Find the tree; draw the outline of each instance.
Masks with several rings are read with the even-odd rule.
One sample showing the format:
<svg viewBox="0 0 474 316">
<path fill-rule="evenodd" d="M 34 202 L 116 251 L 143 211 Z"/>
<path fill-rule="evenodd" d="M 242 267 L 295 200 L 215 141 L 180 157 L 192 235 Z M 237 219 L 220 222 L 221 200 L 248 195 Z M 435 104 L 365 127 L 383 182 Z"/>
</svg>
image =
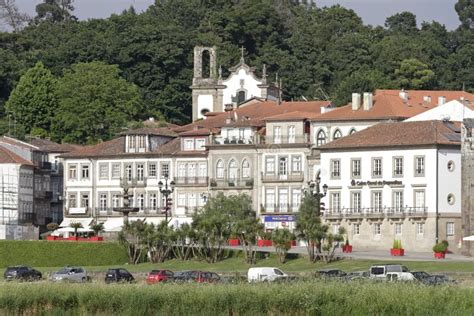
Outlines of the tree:
<svg viewBox="0 0 474 316">
<path fill-rule="evenodd" d="M 306 245 L 309 261 L 312 262 L 316 261 L 321 248 L 321 242 L 325 235 L 328 229 L 326 225 L 322 225 L 319 212 L 320 212 L 320 199 L 308 192 L 306 192 L 302 200 L 296 219 L 296 235 L 299 239 L 304 241 Z"/>
<path fill-rule="evenodd" d="M 335 249 L 339 246 L 340 243 L 344 241 L 344 234 L 346 234 L 346 232 L 345 228 L 341 226 L 336 234 L 327 233 L 324 235 L 322 247 L 322 254 L 323 260 L 327 263 L 331 262 L 333 260 L 334 256 Z"/>
<path fill-rule="evenodd" d="M 167 259 L 172 249 L 174 241 L 174 235 L 173 228 L 169 226 L 166 221 L 163 221 L 156 226 L 152 224 L 148 226 L 145 233 L 147 234 L 146 239 L 148 247 L 148 257 L 150 262 L 155 263 L 162 263 L 166 259 Z"/>
<path fill-rule="evenodd" d="M 458 14 L 458 15 L 463 27 L 467 29 L 473 29 L 474 27 L 474 1 L 472 0 L 458 0 L 458 1 L 455 5 L 455 9 Z"/>
<path fill-rule="evenodd" d="M 76 238 L 77 240 L 78 234 L 78 229 L 83 228 L 83 227 L 82 223 L 78 222 L 72 222 L 70 225 L 70 227 L 74 229 L 74 235 Z"/>
<path fill-rule="evenodd" d="M 28 133 L 35 128 L 39 128 L 49 132 L 51 128 L 52 120 L 57 109 L 59 102 L 57 92 L 57 81 L 46 67 L 39 61 L 34 67 L 30 69 L 20 78 L 19 82 L 11 94 L 9 99 L 6 104 L 6 110 L 14 115 L 17 122 L 24 131 Z"/>
<path fill-rule="evenodd" d="M 412 34 L 418 32 L 417 26 L 416 17 L 412 12 L 403 11 L 405 12 L 398 13 L 394 15 L 387 18 L 385 22 L 385 26 L 392 32 L 399 32 L 405 34 Z"/>
<path fill-rule="evenodd" d="M 134 264 L 138 264 L 142 258 L 145 252 L 147 244 L 147 234 L 149 230 L 149 225 L 140 219 L 135 221 L 126 223 L 123 227 L 122 231 L 120 231 L 118 236 L 118 240 L 121 245 L 125 247 L 127 254 L 129 258 L 129 263 Z"/>
<path fill-rule="evenodd" d="M 97 223 L 90 226 L 90 227 L 93 231 L 95 236 L 99 236 L 100 233 L 104 231 L 104 224 L 102 223 Z"/>
<path fill-rule="evenodd" d="M 186 260 L 191 257 L 192 251 L 194 244 L 195 234 L 192 228 L 188 223 L 184 223 L 174 231 L 174 242 L 175 244 L 172 250 L 175 257 L 181 260 Z"/>
<path fill-rule="evenodd" d="M 108 140 L 115 136 L 128 121 L 137 119 L 141 105 L 139 93 L 137 87 L 121 78 L 119 68 L 115 65 L 107 65 L 101 62 L 74 64 L 70 70 L 66 70 L 64 76 L 58 81 L 58 96 L 60 100 L 59 108 L 53 123 L 53 137 L 57 140 L 75 143 L 95 143 L 99 141 Z"/>
<path fill-rule="evenodd" d="M 291 245 L 292 239 L 293 241 L 295 237 L 293 233 L 286 229 L 277 229 L 272 232 L 272 240 L 274 247 L 275 245 L 277 255 L 281 264 L 285 262 L 287 253 L 290 248 L 291 250 Z"/>
<path fill-rule="evenodd" d="M 78 19 L 71 13 L 74 9 L 74 7 L 72 4 L 73 0 L 43 0 L 43 2 L 37 5 L 35 9 L 37 15 L 34 20 L 37 23 L 44 21 L 55 23 L 67 21 L 74 21 Z"/>
<path fill-rule="evenodd" d="M 401 62 L 400 68 L 395 71 L 395 74 L 398 85 L 402 88 L 409 89 L 428 89 L 432 86 L 435 75 L 433 71 L 428 68 L 428 66 L 417 59 L 412 58 L 410 59 L 406 59 Z"/>
<path fill-rule="evenodd" d="M 28 15 L 20 12 L 14 0 L 0 0 L 0 20 L 4 20 L 7 25 L 15 32 L 20 31 L 23 27 L 30 19 Z"/>
</svg>

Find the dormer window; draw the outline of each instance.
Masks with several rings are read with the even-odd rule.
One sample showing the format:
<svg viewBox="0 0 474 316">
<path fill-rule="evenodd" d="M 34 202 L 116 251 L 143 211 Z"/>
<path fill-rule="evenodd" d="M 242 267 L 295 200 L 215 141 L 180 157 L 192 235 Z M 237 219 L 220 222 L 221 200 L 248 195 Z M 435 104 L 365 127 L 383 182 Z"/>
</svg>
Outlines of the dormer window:
<svg viewBox="0 0 474 316">
<path fill-rule="evenodd" d="M 182 142 L 183 145 L 182 146 L 184 151 L 204 150 L 205 149 L 205 145 L 206 143 L 205 138 L 184 138 Z"/>
<path fill-rule="evenodd" d="M 132 152 L 130 153 L 137 152 L 146 152 L 147 150 L 147 136 L 145 135 L 128 135 L 127 138 L 127 152 Z"/>
</svg>

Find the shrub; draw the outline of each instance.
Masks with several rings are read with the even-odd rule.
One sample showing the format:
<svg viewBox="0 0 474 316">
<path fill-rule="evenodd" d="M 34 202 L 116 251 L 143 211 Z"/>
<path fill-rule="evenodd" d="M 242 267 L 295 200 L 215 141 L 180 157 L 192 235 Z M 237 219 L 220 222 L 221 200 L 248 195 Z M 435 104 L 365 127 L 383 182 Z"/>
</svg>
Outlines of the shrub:
<svg viewBox="0 0 474 316">
<path fill-rule="evenodd" d="M 399 240 L 395 239 L 393 242 L 393 249 L 403 249 L 402 246 L 401 240 Z"/>
<path fill-rule="evenodd" d="M 53 222 L 49 223 L 46 226 L 49 231 L 56 231 L 54 230 L 58 229 L 59 225 L 57 223 Z"/>
<path fill-rule="evenodd" d="M 447 242 L 443 242 L 443 241 L 438 243 L 433 247 L 433 251 L 436 253 L 443 253 L 447 251 Z"/>
</svg>

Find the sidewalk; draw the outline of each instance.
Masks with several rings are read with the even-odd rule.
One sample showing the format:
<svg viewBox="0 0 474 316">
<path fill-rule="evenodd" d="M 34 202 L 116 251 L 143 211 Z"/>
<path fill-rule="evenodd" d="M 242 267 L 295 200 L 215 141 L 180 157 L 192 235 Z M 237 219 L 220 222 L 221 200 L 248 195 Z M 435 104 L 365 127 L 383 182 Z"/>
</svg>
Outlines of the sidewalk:
<svg viewBox="0 0 474 316">
<path fill-rule="evenodd" d="M 389 250 L 385 251 L 381 250 L 373 251 L 355 251 L 352 253 L 342 253 L 342 249 L 337 249 L 335 253 L 338 256 L 354 259 L 381 260 L 413 261 L 423 261 L 444 262 L 449 261 L 470 262 L 474 263 L 474 257 L 470 257 L 456 254 L 447 254 L 445 259 L 435 259 L 432 252 L 405 252 L 405 256 L 401 257 L 391 257 Z M 292 247 L 288 253 L 305 254 L 307 253 L 306 247 L 301 247 Z M 275 247 L 256 247 L 257 251 L 264 252 L 275 252 Z M 242 246 L 228 246 L 229 249 L 241 250 Z"/>
</svg>

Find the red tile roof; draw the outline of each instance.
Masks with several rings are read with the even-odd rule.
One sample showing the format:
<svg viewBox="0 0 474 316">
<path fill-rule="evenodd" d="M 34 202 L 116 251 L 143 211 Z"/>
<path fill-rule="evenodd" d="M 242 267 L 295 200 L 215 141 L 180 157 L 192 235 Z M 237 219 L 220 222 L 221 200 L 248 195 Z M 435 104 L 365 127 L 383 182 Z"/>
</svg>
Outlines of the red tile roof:
<svg viewBox="0 0 474 316">
<path fill-rule="evenodd" d="M 13 152 L 2 146 L 0 146 L 0 163 L 3 164 L 17 164 L 24 165 L 33 166 L 32 162 L 29 161 L 21 157 Z"/>
<path fill-rule="evenodd" d="M 173 131 L 174 130 L 168 127 L 141 127 L 143 128 L 130 129 L 120 133 L 120 135 L 154 135 L 159 136 L 176 137 L 177 133 Z"/>
<path fill-rule="evenodd" d="M 31 144 L 37 147 L 42 151 L 49 152 L 55 152 L 62 153 L 74 151 L 79 149 L 83 147 L 84 146 L 73 144 L 61 144 L 45 139 L 38 138 L 34 138 L 31 140 Z"/>
<path fill-rule="evenodd" d="M 341 138 L 319 147 L 322 150 L 349 149 L 383 147 L 388 147 L 392 148 L 399 147 L 405 147 L 429 145 L 460 145 L 460 127 L 449 122 L 435 121 L 416 121 L 414 122 L 402 122 L 380 123 L 348 136 Z"/>
<path fill-rule="evenodd" d="M 404 91 L 409 94 L 407 103 L 399 96 L 400 90 L 376 90 L 373 99 L 373 106 L 369 111 L 364 110 L 362 104 L 359 109 L 354 111 L 351 104 L 346 105 L 320 115 L 312 120 L 315 121 L 332 121 L 375 120 L 386 120 L 390 119 L 397 120 L 404 120 L 438 106 L 438 97 L 444 96 L 447 102 L 454 100 L 458 100 L 462 97 L 469 104 L 474 105 L 474 95 L 463 91 L 440 91 L 418 90 L 410 90 Z M 426 96 L 431 97 L 431 102 L 423 101 Z"/>
<path fill-rule="evenodd" d="M 39 150 L 39 148 L 33 145 L 19 140 L 11 137 L 6 136 L 2 136 L 0 139 L 0 143 L 1 142 L 17 146 L 21 148 L 34 151 L 35 150 Z"/>
<path fill-rule="evenodd" d="M 268 121 L 300 121 L 319 117 L 322 114 L 318 113 L 310 112 L 295 111 L 293 112 L 289 112 L 267 117 L 263 120 Z"/>
</svg>

